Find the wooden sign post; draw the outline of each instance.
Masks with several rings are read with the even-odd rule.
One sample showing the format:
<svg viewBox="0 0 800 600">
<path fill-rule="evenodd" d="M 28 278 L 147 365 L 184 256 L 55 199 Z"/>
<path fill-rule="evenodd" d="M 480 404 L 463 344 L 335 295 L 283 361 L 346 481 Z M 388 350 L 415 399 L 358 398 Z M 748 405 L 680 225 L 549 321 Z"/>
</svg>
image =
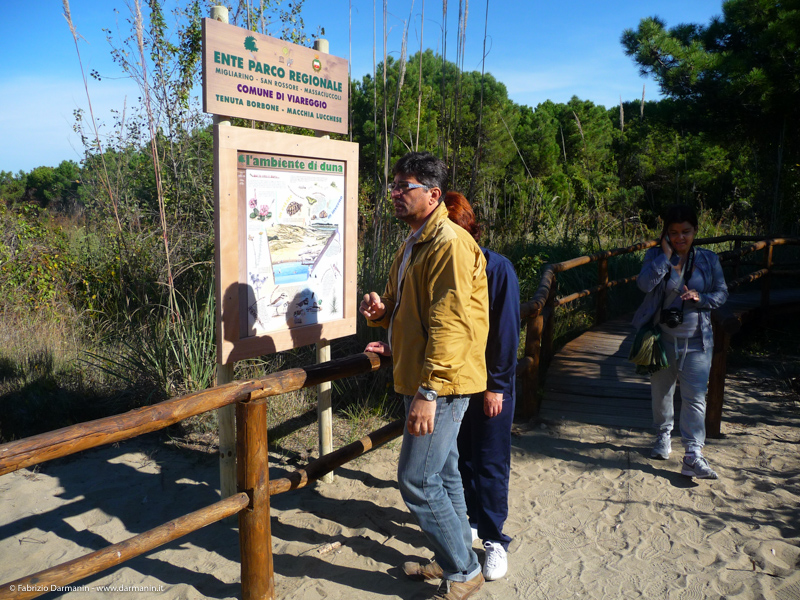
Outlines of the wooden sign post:
<svg viewBox="0 0 800 600">
<path fill-rule="evenodd" d="M 229 405 L 217 410 L 217 414 L 220 461 L 220 490 L 222 498 L 227 498 L 236 493 L 237 486 L 236 475 L 236 439 L 235 416 L 235 405 Z M 234 381 L 235 363 L 222 364 L 218 359 L 216 367 L 216 385 L 219 386 Z M 211 11 L 211 18 L 222 23 L 228 24 L 228 9 L 223 6 L 212 6 Z M 213 115 L 213 127 L 228 127 L 232 124 L 228 118 L 218 115 Z M 213 158 L 216 164 L 217 156 L 216 151 Z M 215 185 L 215 196 L 219 193 Z"/>
<path fill-rule="evenodd" d="M 215 204 L 218 384 L 232 380 L 235 361 L 316 343 L 318 363 L 330 360 L 329 340 L 355 333 L 356 240 L 357 232 L 357 144 L 235 127 L 215 116 Z M 324 39 L 310 49 L 226 24 L 217 7 L 203 24 L 203 101 L 206 112 L 313 129 L 319 134 L 348 132 L 349 79 L 346 60 L 329 55 Z M 235 492 L 235 425 L 232 413 L 219 413 L 222 496 Z M 320 455 L 332 452 L 332 416 L 329 383 L 317 388 Z"/>
</svg>

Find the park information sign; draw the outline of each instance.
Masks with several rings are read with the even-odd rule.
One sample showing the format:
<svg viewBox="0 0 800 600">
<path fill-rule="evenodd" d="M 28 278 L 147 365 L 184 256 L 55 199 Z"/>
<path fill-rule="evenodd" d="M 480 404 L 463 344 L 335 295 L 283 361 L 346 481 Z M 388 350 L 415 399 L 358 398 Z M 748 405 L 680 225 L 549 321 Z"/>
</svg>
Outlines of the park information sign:
<svg viewBox="0 0 800 600">
<path fill-rule="evenodd" d="M 323 161 L 270 154 L 239 152 L 238 157 L 239 200 L 247 203 L 246 235 L 247 321 L 244 329 L 247 336 L 273 332 L 285 328 L 332 321 L 340 317 L 344 298 L 342 235 L 344 231 L 344 163 L 340 161 Z"/>
<path fill-rule="evenodd" d="M 357 144 L 340 141 L 218 125 L 215 130 L 218 159 L 215 166 L 219 195 L 215 212 L 218 313 L 218 358 L 222 364 L 354 334 L 356 329 Z"/>
<path fill-rule="evenodd" d="M 203 106 L 205 112 L 230 117 L 242 118 L 335 133 L 348 133 L 348 62 L 344 59 L 211 19 L 203 19 Z"/>
</svg>

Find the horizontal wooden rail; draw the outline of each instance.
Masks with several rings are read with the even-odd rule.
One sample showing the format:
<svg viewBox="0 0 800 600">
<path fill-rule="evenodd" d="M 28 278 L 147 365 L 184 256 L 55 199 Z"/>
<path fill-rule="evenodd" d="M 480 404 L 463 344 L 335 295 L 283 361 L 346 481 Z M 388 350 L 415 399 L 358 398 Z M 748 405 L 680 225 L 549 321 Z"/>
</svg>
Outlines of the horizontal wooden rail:
<svg viewBox="0 0 800 600">
<path fill-rule="evenodd" d="M 771 272 L 773 275 L 780 276 L 800 276 L 800 270 L 776 269 L 772 269 Z"/>
<path fill-rule="evenodd" d="M 544 266 L 540 280 L 540 285 L 531 300 L 521 305 L 521 320 L 530 317 L 543 308 L 556 274 L 570 270 L 576 267 L 612 257 L 628 254 L 658 246 L 658 240 L 653 240 L 648 242 L 643 242 L 626 247 L 600 252 L 590 255 L 578 257 L 557 263 L 551 263 Z M 731 260 L 759 250 L 771 245 L 800 245 L 800 238 L 777 238 L 765 239 L 759 236 L 749 236 L 729 235 L 707 238 L 699 238 L 694 243 L 699 246 L 736 241 L 756 241 L 756 243 L 738 250 L 732 250 L 719 253 L 720 260 Z"/>
<path fill-rule="evenodd" d="M 224 500 L 174 520 L 122 542 L 0 586 L 0 600 L 33 598 L 51 591 L 51 586 L 62 587 L 103 571 L 208 525 L 234 515 L 253 504 L 248 493 L 241 492 Z M 352 443 L 309 463 L 304 469 L 298 469 L 287 477 L 269 481 L 269 496 L 301 488 L 348 462 L 373 450 L 402 435 L 405 424 L 405 420 L 396 420 Z M 250 405 L 259 404 L 260 400 Z"/>
<path fill-rule="evenodd" d="M 162 429 L 187 418 L 243 400 L 264 398 L 317 385 L 323 381 L 332 381 L 357 374 L 371 372 L 391 363 L 391 358 L 371 353 L 363 353 L 321 364 L 274 373 L 263 378 L 236 382 L 173 399 L 118 415 L 75 425 L 24 439 L 0 445 L 0 475 L 98 446 L 121 441 Z"/>
<path fill-rule="evenodd" d="M 744 235 L 723 235 L 725 236 L 720 236 L 705 238 L 699 238 L 694 242 L 699 245 L 706 245 L 730 242 L 753 241 L 757 241 L 765 239 L 764 236 Z"/>
<path fill-rule="evenodd" d="M 540 280 L 539 286 L 532 299 L 525 303 L 521 304 L 520 311 L 521 319 L 529 318 L 539 313 L 545 305 L 549 291 L 555 278 L 555 268 L 553 264 L 549 264 L 544 267 Z"/>
<path fill-rule="evenodd" d="M 35 597 L 51 591 L 51 586 L 63 587 L 117 565 L 215 522 L 236 514 L 248 506 L 250 500 L 247 493 L 241 492 L 209 506 L 178 518 L 124 541 L 56 566 L 2 585 L 0 589 L 0 600 L 21 600 Z"/>
<path fill-rule="evenodd" d="M 396 420 L 354 442 L 321 457 L 311 462 L 303 469 L 298 469 L 286 477 L 270 480 L 269 489 L 270 496 L 301 488 L 348 462 L 402 435 L 405 422 L 404 420 Z"/>
<path fill-rule="evenodd" d="M 606 284 L 600 285 L 565 296 L 555 299 L 554 306 L 561 306 L 572 302 L 583 297 L 586 297 L 595 293 L 601 290 L 636 281 L 637 276 L 633 276 L 623 279 L 610 281 Z"/>
<path fill-rule="evenodd" d="M 792 238 L 771 238 L 769 239 L 763 239 L 749 246 L 741 248 L 737 250 L 731 250 L 720 252 L 718 255 L 721 261 L 726 261 L 746 255 L 763 249 L 769 246 L 794 245 L 800 245 L 800 239 Z"/>
<path fill-rule="evenodd" d="M 741 277 L 726 284 L 729 290 L 733 290 L 741 285 L 755 281 L 764 276 L 769 274 L 770 270 L 765 268 L 757 271 L 752 272 L 747 275 Z"/>
</svg>

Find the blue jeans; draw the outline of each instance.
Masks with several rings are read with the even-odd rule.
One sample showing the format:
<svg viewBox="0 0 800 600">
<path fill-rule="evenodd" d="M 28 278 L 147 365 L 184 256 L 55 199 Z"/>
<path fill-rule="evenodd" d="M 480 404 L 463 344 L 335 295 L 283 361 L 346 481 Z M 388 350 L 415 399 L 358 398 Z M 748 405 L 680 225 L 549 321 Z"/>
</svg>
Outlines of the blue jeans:
<svg viewBox="0 0 800 600">
<path fill-rule="evenodd" d="M 511 434 L 515 405 L 514 394 L 505 394 L 500 415 L 490 418 L 484 413 L 484 395 L 482 391 L 472 396 L 458 436 L 459 468 L 462 477 L 468 516 L 471 526 L 477 529 L 480 540 L 498 542 L 507 550 L 512 539 L 502 531 L 508 516 L 508 502 L 511 450 Z"/>
<path fill-rule="evenodd" d="M 706 397 L 711 363 L 712 349 L 710 345 L 702 351 L 688 353 L 683 361 L 683 368 L 678 370 L 683 356 L 683 348 L 678 344 L 678 356 L 676 356 L 674 344 L 666 343 L 665 348 L 669 367 L 651 375 L 651 391 L 654 426 L 658 432 L 672 432 L 674 417 L 673 395 L 675 390 L 676 382 L 680 383 L 681 402 L 680 417 L 680 427 L 682 442 L 686 452 L 700 452 L 705 442 L 705 427 Z"/>
<path fill-rule="evenodd" d="M 480 572 L 481 568 L 472 546 L 471 530 L 468 522 L 461 478 L 458 468 L 458 451 L 456 442 L 462 419 L 467 409 L 470 396 L 452 396 L 437 398 L 433 433 L 425 436 L 412 436 L 405 428 L 398 466 L 398 482 L 401 494 L 410 512 L 414 515 L 432 547 L 435 560 L 443 570 L 445 579 L 462 582 L 470 580 Z M 405 410 L 407 419 L 412 397 L 405 396 Z"/>
</svg>

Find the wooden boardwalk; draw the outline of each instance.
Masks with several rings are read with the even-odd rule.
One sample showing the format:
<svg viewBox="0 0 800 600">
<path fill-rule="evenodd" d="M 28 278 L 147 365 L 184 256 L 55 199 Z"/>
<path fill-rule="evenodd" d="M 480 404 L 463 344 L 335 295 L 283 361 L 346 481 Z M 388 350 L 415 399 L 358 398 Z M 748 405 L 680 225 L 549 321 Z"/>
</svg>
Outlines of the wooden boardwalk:
<svg viewBox="0 0 800 600">
<path fill-rule="evenodd" d="M 547 372 L 544 386 L 544 394 L 539 417 L 550 421 L 567 420 L 586 423 L 631 428 L 649 428 L 653 425 L 650 401 L 649 377 L 637 375 L 633 364 L 627 360 L 635 331 L 628 318 L 613 320 L 592 328 L 567 344 L 554 357 Z M 732 294 L 726 306 L 737 315 L 747 314 L 760 305 L 760 292 L 748 292 L 740 294 Z M 787 306 L 800 303 L 800 290 L 773 290 L 770 295 L 770 307 Z"/>
</svg>

